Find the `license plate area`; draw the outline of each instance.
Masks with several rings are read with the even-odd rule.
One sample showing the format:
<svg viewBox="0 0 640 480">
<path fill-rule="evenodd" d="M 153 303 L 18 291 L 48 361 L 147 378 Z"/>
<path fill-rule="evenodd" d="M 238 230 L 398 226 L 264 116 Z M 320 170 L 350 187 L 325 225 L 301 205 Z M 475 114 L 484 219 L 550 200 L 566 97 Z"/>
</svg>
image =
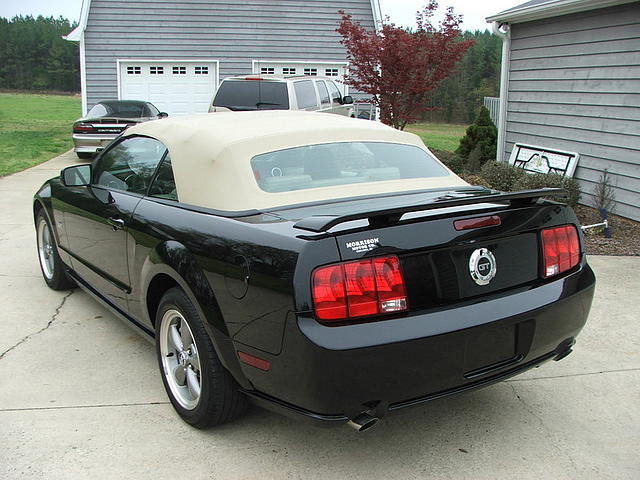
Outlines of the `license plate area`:
<svg viewBox="0 0 640 480">
<path fill-rule="evenodd" d="M 528 351 L 532 342 L 535 325 L 533 319 L 523 322 L 506 324 L 488 327 L 481 327 L 470 333 L 465 346 L 465 379 L 471 379 L 485 375 L 517 363 L 523 359 Z"/>
</svg>

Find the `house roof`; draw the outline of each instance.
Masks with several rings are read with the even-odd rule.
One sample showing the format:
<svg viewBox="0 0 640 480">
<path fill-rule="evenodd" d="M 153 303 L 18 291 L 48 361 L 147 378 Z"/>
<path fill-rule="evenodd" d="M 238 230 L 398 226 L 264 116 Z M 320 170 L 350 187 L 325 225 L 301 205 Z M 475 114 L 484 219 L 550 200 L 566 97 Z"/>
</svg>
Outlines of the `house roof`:
<svg viewBox="0 0 640 480">
<path fill-rule="evenodd" d="M 62 37 L 66 40 L 74 42 L 79 42 L 81 39 L 87 24 L 88 16 L 91 0 L 82 0 L 82 5 L 79 20 L 78 26 L 71 32 L 67 35 Z"/>
<path fill-rule="evenodd" d="M 87 26 L 88 16 L 90 8 L 91 0 L 82 0 L 82 6 L 78 26 L 71 32 L 67 35 L 62 37 L 66 40 L 74 42 L 79 42 L 82 38 L 82 36 Z M 370 0 L 373 15 L 374 25 L 377 31 L 380 27 L 380 23 L 382 19 L 381 9 L 380 7 L 379 0 Z"/>
<path fill-rule="evenodd" d="M 638 0 L 531 0 L 524 3 L 485 18 L 487 22 L 516 23 L 520 23 L 547 18 L 596 9 L 628 3 L 631 3 Z"/>
</svg>

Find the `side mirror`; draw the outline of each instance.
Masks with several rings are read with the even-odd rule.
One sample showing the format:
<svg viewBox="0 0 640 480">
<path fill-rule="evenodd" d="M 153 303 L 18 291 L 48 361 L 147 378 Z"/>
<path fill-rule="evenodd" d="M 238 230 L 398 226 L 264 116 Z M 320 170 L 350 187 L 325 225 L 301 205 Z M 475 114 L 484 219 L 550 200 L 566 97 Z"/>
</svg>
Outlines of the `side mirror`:
<svg viewBox="0 0 640 480">
<path fill-rule="evenodd" d="M 63 185 L 68 187 L 85 186 L 89 185 L 91 180 L 91 165 L 80 165 L 78 166 L 74 166 L 68 167 L 62 170 L 60 175 Z"/>
<path fill-rule="evenodd" d="M 345 104 L 353 104 L 353 100 L 352 96 L 348 95 L 342 98 L 342 103 Z"/>
<path fill-rule="evenodd" d="M 161 112 L 157 115 L 159 119 L 163 119 L 168 117 L 169 116 L 168 113 L 164 112 Z"/>
</svg>

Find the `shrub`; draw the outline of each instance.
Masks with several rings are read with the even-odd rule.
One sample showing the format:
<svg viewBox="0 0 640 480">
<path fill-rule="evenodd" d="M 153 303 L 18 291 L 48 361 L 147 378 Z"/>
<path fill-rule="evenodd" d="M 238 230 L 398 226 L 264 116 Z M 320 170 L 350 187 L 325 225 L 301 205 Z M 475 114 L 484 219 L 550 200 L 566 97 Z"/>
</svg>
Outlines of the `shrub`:
<svg viewBox="0 0 640 480">
<path fill-rule="evenodd" d="M 580 199 L 581 192 L 579 184 L 576 179 L 564 177 L 560 175 L 551 173 L 547 174 L 525 174 L 514 183 L 512 190 L 525 190 L 543 188 L 562 188 L 568 191 L 567 203 L 572 206 L 576 206 Z"/>
<path fill-rule="evenodd" d="M 482 146 L 478 143 L 473 149 L 469 155 L 464 165 L 464 170 L 467 172 L 475 174 L 475 173 L 479 173 L 482 165 Z"/>
<path fill-rule="evenodd" d="M 487 188 L 494 189 L 494 188 L 487 180 L 487 179 L 482 176 L 473 174 L 463 173 L 459 176 L 468 183 L 472 185 L 482 186 Z"/>
<path fill-rule="evenodd" d="M 496 156 L 497 142 L 497 130 L 490 117 L 489 111 L 483 105 L 474 123 L 466 129 L 466 134 L 461 140 L 458 148 L 455 153 L 462 157 L 465 161 L 469 159 L 474 149 L 479 146 L 479 157 L 478 161 L 480 166 L 489 160 L 495 160 Z"/>
<path fill-rule="evenodd" d="M 607 168 L 602 173 L 599 180 L 594 189 L 594 205 L 599 211 L 605 209 L 611 214 L 615 208 L 615 193 Z"/>
<path fill-rule="evenodd" d="M 528 174 L 521 169 L 504 162 L 488 161 L 482 167 L 481 172 L 481 176 L 485 178 L 488 183 L 492 185 L 494 189 L 505 191 L 512 191 L 514 184 L 524 175 Z"/>
<path fill-rule="evenodd" d="M 461 157 L 452 152 L 441 150 L 437 150 L 431 149 L 431 152 L 443 163 L 451 170 L 455 173 L 459 175 L 463 170 L 464 163 Z"/>
<path fill-rule="evenodd" d="M 579 183 L 574 179 L 561 176 L 557 174 L 527 173 L 522 169 L 503 162 L 488 162 L 481 168 L 480 178 L 484 179 L 486 183 L 478 182 L 475 176 L 471 176 L 476 184 L 488 185 L 497 190 L 506 191 L 511 191 L 526 190 L 544 188 L 562 188 L 568 191 L 567 203 L 574 207 L 579 201 L 581 193 Z M 472 182 L 465 176 L 465 181 Z"/>
</svg>

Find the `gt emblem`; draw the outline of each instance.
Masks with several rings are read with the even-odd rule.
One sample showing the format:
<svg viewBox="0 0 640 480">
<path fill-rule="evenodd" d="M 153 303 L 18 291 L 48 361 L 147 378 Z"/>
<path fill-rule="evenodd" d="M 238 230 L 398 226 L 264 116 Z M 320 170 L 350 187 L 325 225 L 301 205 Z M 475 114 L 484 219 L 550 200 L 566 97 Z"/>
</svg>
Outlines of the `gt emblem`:
<svg viewBox="0 0 640 480">
<path fill-rule="evenodd" d="M 475 283 L 479 285 L 486 285 L 495 277 L 497 270 L 496 261 L 494 256 L 487 248 L 476 249 L 470 256 L 469 265 L 470 274 Z"/>
</svg>

